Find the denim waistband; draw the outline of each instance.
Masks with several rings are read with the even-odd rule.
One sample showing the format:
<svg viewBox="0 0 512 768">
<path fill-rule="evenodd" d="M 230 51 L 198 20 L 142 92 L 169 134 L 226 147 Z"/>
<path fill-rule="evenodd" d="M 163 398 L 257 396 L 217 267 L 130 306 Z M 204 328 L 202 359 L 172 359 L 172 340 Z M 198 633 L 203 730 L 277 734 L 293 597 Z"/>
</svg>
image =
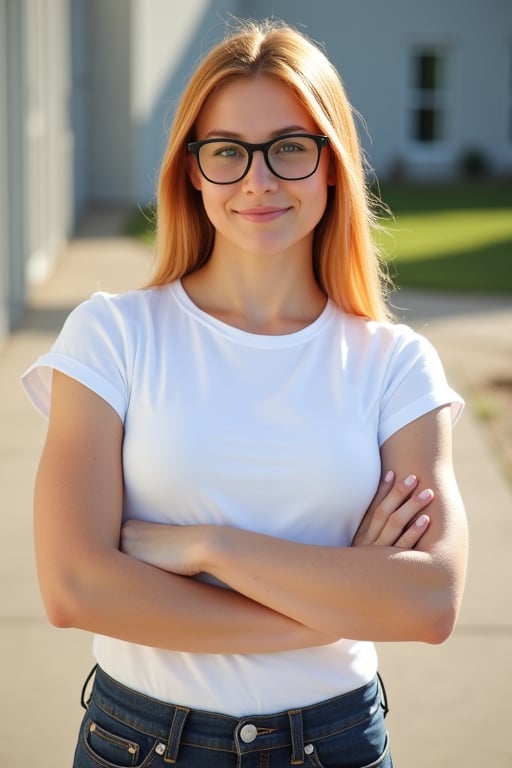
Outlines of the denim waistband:
<svg viewBox="0 0 512 768">
<path fill-rule="evenodd" d="M 165 761 L 172 764 L 176 761 L 180 744 L 187 744 L 241 754 L 256 750 L 290 747 L 292 757 L 291 764 L 302 765 L 304 760 L 304 747 L 308 742 L 328 737 L 363 722 L 381 707 L 386 711 L 385 694 L 378 676 L 365 686 L 331 699 L 312 705 L 277 713 L 237 717 L 164 703 L 128 688 L 108 676 L 101 668 L 97 667 L 90 701 L 115 718 L 162 741 L 162 751 L 165 742 Z"/>
</svg>

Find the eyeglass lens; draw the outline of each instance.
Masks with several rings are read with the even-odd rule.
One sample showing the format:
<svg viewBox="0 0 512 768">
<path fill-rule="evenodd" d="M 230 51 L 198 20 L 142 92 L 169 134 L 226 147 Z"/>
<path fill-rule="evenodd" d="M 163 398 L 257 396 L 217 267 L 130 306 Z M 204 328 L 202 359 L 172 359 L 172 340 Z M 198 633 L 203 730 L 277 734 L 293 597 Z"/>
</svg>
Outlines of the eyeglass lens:
<svg viewBox="0 0 512 768">
<path fill-rule="evenodd" d="M 312 137 L 299 136 L 280 138 L 271 143 L 266 152 L 266 156 L 269 167 L 277 176 L 290 180 L 304 178 L 314 173 L 318 164 L 320 148 Z M 200 148 L 198 156 L 199 164 L 204 175 L 213 182 L 222 183 L 232 183 L 238 180 L 246 173 L 250 160 L 250 153 L 243 145 L 233 141 L 225 140 L 216 140 L 203 144 Z"/>
</svg>

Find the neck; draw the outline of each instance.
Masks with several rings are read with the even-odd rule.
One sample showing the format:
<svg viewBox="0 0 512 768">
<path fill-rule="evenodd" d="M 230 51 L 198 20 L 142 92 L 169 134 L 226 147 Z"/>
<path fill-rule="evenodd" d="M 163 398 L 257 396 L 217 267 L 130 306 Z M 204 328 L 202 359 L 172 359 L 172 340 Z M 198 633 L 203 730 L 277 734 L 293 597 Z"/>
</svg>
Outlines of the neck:
<svg viewBox="0 0 512 768">
<path fill-rule="evenodd" d="M 182 284 L 192 300 L 203 310 L 229 324 L 250 332 L 266 334 L 283 334 L 297 331 L 313 322 L 323 310 L 326 300 L 315 279 L 313 272 L 311 255 L 292 257 L 273 254 L 263 256 L 228 258 L 214 251 L 208 262 L 200 269 L 184 278 Z"/>
</svg>

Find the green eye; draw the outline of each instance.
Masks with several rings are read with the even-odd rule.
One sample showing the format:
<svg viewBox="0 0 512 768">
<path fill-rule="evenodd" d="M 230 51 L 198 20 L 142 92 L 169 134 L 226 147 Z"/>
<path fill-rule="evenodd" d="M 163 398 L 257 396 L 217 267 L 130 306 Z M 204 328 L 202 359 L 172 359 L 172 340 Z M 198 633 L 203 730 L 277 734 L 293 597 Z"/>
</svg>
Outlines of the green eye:
<svg viewBox="0 0 512 768">
<path fill-rule="evenodd" d="M 214 152 L 214 156 L 227 159 L 237 159 L 244 155 L 243 151 L 240 147 L 232 145 L 227 146 L 221 146 L 216 148 Z"/>
<path fill-rule="evenodd" d="M 290 153 L 299 152 L 303 150 L 303 148 L 297 144 L 295 143 L 285 143 L 287 144 L 280 145 L 278 149 L 278 151 L 280 151 L 286 153 Z"/>
<path fill-rule="evenodd" d="M 292 154 L 299 153 L 310 150 L 309 142 L 295 138 L 293 139 L 283 139 L 283 141 L 279 142 L 272 146 L 273 153 L 278 154 Z M 316 149 L 315 145 L 312 146 Z"/>
</svg>

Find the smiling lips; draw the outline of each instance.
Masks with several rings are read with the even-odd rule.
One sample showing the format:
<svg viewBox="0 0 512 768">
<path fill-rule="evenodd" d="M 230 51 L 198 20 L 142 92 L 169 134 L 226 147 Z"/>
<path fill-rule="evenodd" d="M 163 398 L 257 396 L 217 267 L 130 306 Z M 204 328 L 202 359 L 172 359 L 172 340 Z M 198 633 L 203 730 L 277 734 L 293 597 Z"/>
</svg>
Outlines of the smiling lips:
<svg viewBox="0 0 512 768">
<path fill-rule="evenodd" d="M 236 211 L 240 216 L 248 221 L 255 222 L 269 222 L 275 220 L 286 213 L 291 209 L 288 207 L 258 207 L 256 208 L 244 209 Z"/>
</svg>

